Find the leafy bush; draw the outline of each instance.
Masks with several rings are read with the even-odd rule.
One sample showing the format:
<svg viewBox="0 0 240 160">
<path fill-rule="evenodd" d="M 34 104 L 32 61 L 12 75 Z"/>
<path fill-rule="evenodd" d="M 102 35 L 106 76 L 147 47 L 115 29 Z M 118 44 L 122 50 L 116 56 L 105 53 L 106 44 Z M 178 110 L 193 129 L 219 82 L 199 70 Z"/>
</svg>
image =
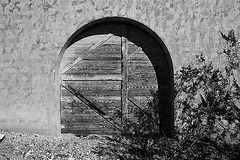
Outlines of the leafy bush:
<svg viewBox="0 0 240 160">
<path fill-rule="evenodd" d="M 221 32 L 220 32 L 223 39 L 225 43 L 224 44 L 223 52 L 222 53 L 226 56 L 228 61 L 228 65 L 226 66 L 229 72 L 231 72 L 233 74 L 232 72 L 235 70 L 236 71 L 239 73 L 240 73 L 240 43 L 237 39 L 235 35 L 234 30 L 230 30 L 232 31 L 229 31 L 228 35 L 226 35 Z"/>
<path fill-rule="evenodd" d="M 225 75 L 218 69 L 214 69 L 212 63 L 207 63 L 203 55 L 199 55 L 197 58 L 197 65 L 184 67 L 176 74 L 175 87 L 176 92 L 175 105 L 177 113 L 176 116 L 177 131 L 184 150 L 184 146 L 187 146 L 186 151 L 187 157 L 208 159 L 216 158 L 217 159 L 231 159 L 235 156 L 240 156 L 232 147 L 239 145 L 240 135 L 239 129 L 240 125 L 240 109 L 238 105 L 240 98 L 240 88 L 236 81 L 236 79 L 229 74 L 227 69 Z M 226 155 L 230 155 L 227 158 Z"/>
<path fill-rule="evenodd" d="M 163 136 L 159 127 L 158 107 L 158 100 L 159 96 L 157 93 L 153 95 L 153 100 L 145 109 L 136 111 L 137 120 L 132 120 L 126 119 L 123 128 L 123 134 L 117 134 L 106 138 L 106 141 L 98 146 L 97 151 L 98 155 L 105 155 L 105 159 L 129 159 L 129 160 L 175 159 L 240 159 L 240 87 L 236 77 L 239 72 L 239 43 L 236 39 L 233 31 L 230 31 L 228 35 L 221 34 L 226 43 L 224 47 L 223 52 L 228 59 L 228 63 L 223 70 L 216 69 L 211 62 L 207 62 L 205 58 L 202 54 L 196 56 L 196 63 L 182 68 L 175 75 L 175 109 L 176 113 L 175 117 L 176 129 L 176 134 L 174 138 L 168 138 Z"/>
<path fill-rule="evenodd" d="M 225 70 L 215 69 L 212 63 L 206 61 L 203 55 L 196 56 L 198 62 L 194 65 L 190 65 L 181 69 L 175 76 L 175 87 L 176 95 L 175 102 L 177 131 L 184 150 L 184 146 L 187 146 L 186 156 L 195 159 L 199 158 L 208 159 L 236 159 L 240 157 L 239 151 L 240 137 L 240 85 L 237 83 L 236 72 L 233 71 L 239 71 L 239 47 L 235 46 L 239 44 L 234 35 L 234 31 L 230 31 L 228 35 L 221 34 L 226 43 L 223 52 L 228 59 L 228 63 L 225 67 Z"/>
</svg>

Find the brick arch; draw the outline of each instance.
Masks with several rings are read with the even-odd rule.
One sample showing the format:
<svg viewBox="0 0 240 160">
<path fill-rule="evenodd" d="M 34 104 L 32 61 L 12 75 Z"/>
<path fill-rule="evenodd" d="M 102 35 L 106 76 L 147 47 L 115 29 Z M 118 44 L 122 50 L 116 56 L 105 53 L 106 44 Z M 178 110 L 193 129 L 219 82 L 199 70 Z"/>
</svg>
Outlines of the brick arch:
<svg viewBox="0 0 240 160">
<path fill-rule="evenodd" d="M 151 38 L 151 44 L 154 43 L 158 51 L 160 56 L 155 55 L 157 54 L 147 54 L 149 52 L 149 48 L 144 45 L 143 42 L 136 40 L 138 39 L 132 38 L 135 36 L 130 36 L 129 41 L 132 41 L 136 46 L 141 47 L 143 51 L 145 51 L 152 64 L 155 71 L 158 83 L 158 87 L 164 84 L 167 84 L 167 89 L 160 94 L 167 97 L 165 105 L 161 109 L 160 118 L 163 125 L 161 126 L 164 131 L 167 135 L 171 135 L 173 133 L 174 123 L 173 97 L 173 67 L 171 58 L 169 53 L 164 43 L 158 35 L 149 28 L 141 23 L 131 19 L 118 17 L 109 17 L 95 20 L 85 25 L 79 29 L 74 33 L 72 35 L 67 41 L 63 47 L 59 55 L 58 64 L 59 65 L 57 69 L 56 76 L 57 91 L 58 98 L 56 98 L 56 104 L 59 109 L 60 107 L 60 97 L 59 99 L 60 91 L 61 79 L 59 79 L 61 72 L 62 68 L 60 68 L 61 62 L 65 52 L 72 45 L 80 40 L 93 35 L 102 34 L 108 34 L 110 29 L 102 27 L 101 30 L 96 29 L 94 32 L 87 32 L 90 30 L 102 25 L 111 24 L 124 25 L 128 25 L 130 29 L 134 29 L 133 33 L 136 32 L 141 32 L 145 34 Z M 164 67 L 160 67 L 162 63 L 166 63 Z M 112 34 L 117 35 L 122 32 L 117 32 Z M 168 72 L 163 77 L 163 72 Z M 60 118 L 60 112 L 59 114 L 59 120 Z M 60 131 L 60 126 L 59 129 Z"/>
</svg>

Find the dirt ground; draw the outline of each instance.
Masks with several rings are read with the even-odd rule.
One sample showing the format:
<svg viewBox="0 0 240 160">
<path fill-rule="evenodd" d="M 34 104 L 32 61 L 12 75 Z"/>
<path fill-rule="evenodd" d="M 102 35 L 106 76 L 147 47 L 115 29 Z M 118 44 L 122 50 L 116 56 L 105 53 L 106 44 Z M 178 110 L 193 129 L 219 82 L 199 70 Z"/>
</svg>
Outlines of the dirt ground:
<svg viewBox="0 0 240 160">
<path fill-rule="evenodd" d="M 77 137 L 71 134 L 62 134 L 60 138 L 53 137 L 49 136 L 44 136 L 36 134 L 21 133 L 11 132 L 4 130 L 0 129 L 0 133 L 6 135 L 2 142 L 0 142 L 0 160 L 25 160 L 27 159 L 32 160 L 36 159 L 37 160 L 59 160 L 57 159 L 66 160 L 95 160 L 102 159 L 92 152 L 91 152 L 98 142 L 100 142 L 101 137 L 94 135 L 90 135 L 86 137 Z"/>
</svg>

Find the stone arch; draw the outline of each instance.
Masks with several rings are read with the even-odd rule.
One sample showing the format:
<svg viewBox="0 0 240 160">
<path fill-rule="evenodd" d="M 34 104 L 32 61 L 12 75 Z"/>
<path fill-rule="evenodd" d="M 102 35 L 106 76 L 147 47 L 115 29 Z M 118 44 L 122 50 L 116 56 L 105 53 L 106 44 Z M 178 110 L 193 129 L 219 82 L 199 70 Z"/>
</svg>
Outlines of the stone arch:
<svg viewBox="0 0 240 160">
<path fill-rule="evenodd" d="M 56 83 L 57 87 L 56 92 L 57 92 L 56 103 L 57 107 L 60 109 L 60 95 L 61 75 L 60 77 L 61 72 L 60 67 L 63 56 L 66 50 L 72 45 L 78 41 L 86 37 L 91 36 L 91 34 L 88 30 L 95 27 L 99 25 L 110 24 L 110 23 L 122 25 L 123 24 L 127 24 L 133 26 L 144 32 L 152 38 L 154 42 L 159 46 L 160 50 L 159 54 L 164 55 L 164 60 L 156 58 L 156 55 L 147 54 L 147 55 L 151 62 L 153 66 L 157 76 L 158 86 L 160 86 L 164 83 L 168 84 L 167 85 L 167 89 L 159 95 L 167 96 L 165 105 L 161 109 L 160 118 L 162 125 L 162 130 L 168 135 L 172 135 L 174 126 L 174 110 L 173 103 L 174 99 L 173 92 L 173 67 L 171 58 L 167 48 L 164 43 L 161 39 L 156 33 L 146 26 L 134 20 L 126 18 L 116 17 L 108 17 L 106 18 L 102 18 L 91 22 L 85 25 L 79 29 L 74 33 L 72 35 L 67 41 L 64 45 L 59 55 L 58 61 L 58 65 L 56 73 Z M 159 63 L 166 63 L 167 71 L 163 71 L 163 68 L 159 67 Z M 99 31 L 96 30 L 94 34 L 97 34 L 97 31 L 100 34 L 105 33 L 106 35 L 109 29 Z M 132 39 L 136 45 L 141 47 L 141 42 L 138 43 L 136 40 Z M 162 76 L 163 72 L 167 72 L 165 77 Z M 60 110 L 58 114 L 60 120 Z M 60 133 L 60 123 L 58 129 Z M 143 48 L 144 51 L 144 47 Z"/>
</svg>

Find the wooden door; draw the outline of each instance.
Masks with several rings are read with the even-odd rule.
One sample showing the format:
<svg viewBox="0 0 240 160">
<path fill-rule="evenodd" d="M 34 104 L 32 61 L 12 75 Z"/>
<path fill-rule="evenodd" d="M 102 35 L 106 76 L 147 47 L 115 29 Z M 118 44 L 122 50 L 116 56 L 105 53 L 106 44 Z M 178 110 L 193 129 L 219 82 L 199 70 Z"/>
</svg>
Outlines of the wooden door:
<svg viewBox="0 0 240 160">
<path fill-rule="evenodd" d="M 155 70 L 161 68 L 163 71 L 167 63 L 163 61 L 154 68 L 153 66 L 154 60 L 158 62 L 159 54 L 158 44 L 154 43 L 154 39 L 145 32 L 133 26 L 125 24 L 112 24 L 99 26 L 92 29 L 88 30 L 88 34 L 69 47 L 65 53 L 61 65 L 62 77 L 61 94 L 61 123 L 64 127 L 61 132 L 67 132 L 84 135 L 89 134 L 110 134 L 121 129 L 122 118 L 129 118 L 133 117 L 133 111 L 137 107 L 145 107 L 151 98 L 151 90 L 158 90 L 158 82 Z M 112 119 L 117 116 L 118 114 L 118 119 Z M 163 72 L 162 77 L 166 77 Z M 101 31 L 105 30 L 104 35 Z"/>
</svg>

